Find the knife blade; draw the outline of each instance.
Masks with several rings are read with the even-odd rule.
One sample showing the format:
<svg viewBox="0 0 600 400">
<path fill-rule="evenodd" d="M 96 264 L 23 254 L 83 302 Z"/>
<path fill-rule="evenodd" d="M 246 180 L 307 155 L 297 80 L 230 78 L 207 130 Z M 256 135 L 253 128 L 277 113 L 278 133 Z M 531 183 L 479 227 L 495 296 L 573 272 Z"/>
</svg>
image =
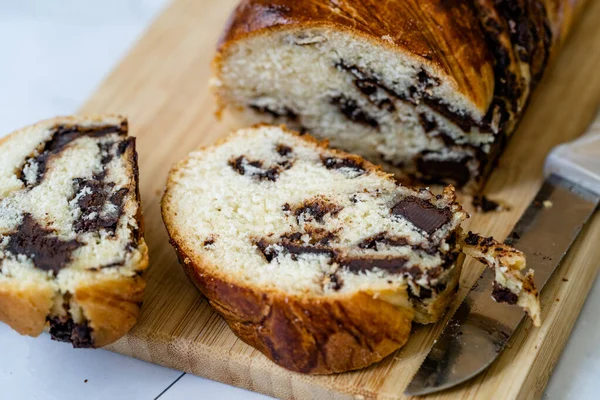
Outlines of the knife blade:
<svg viewBox="0 0 600 400">
<path fill-rule="evenodd" d="M 572 143 L 556 147 L 547 158 L 545 169 L 546 179 L 535 197 L 517 223 L 506 241 L 525 253 L 528 266 L 534 269 L 537 286 L 541 291 L 600 202 L 600 114 L 597 115 L 596 122 L 584 137 Z M 490 295 L 494 274 L 492 270 L 486 269 L 446 325 L 405 391 L 405 395 L 416 396 L 429 394 L 455 386 L 472 378 L 487 368 L 498 356 L 523 318 L 523 313 L 519 308 L 495 302 Z"/>
</svg>

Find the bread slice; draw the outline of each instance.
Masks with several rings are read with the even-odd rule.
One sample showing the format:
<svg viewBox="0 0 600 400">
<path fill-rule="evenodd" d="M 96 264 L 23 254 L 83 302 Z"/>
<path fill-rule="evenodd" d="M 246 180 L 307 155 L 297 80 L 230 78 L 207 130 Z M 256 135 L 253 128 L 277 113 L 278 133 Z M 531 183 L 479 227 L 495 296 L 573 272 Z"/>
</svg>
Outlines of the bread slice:
<svg viewBox="0 0 600 400">
<path fill-rule="evenodd" d="M 118 116 L 98 117 L 63 117 L 47 120 L 15 132 L 0 140 L 0 319 L 21 334 L 35 336 L 48 329 L 53 339 L 72 343 L 73 347 L 101 347 L 116 340 L 130 330 L 137 320 L 145 286 L 144 272 L 148 263 L 148 251 L 143 238 L 142 213 L 138 189 L 138 171 L 135 138 L 127 136 L 127 120 Z"/>
<path fill-rule="evenodd" d="M 221 111 L 231 114 L 245 125 L 258 122 L 281 123 L 329 140 L 332 146 L 359 154 L 393 172 L 428 182 L 451 183 L 472 192 L 478 191 L 520 119 L 532 89 L 540 79 L 552 54 L 571 26 L 575 8 L 585 2 L 558 0 L 553 2 L 517 0 L 511 1 L 485 0 L 468 1 L 412 0 L 394 1 L 348 0 L 343 1 L 241 0 L 225 27 L 214 62 L 213 88 Z"/>
<path fill-rule="evenodd" d="M 409 337 L 412 322 L 431 323 L 440 319 L 456 293 L 461 266 L 461 246 L 469 246 L 473 252 L 487 250 L 482 244 L 500 244 L 491 239 L 481 244 L 472 242 L 475 235 L 464 235 L 459 225 L 469 216 L 456 201 L 453 187 L 448 187 L 438 196 L 427 190 L 416 191 L 399 184 L 388 174 L 358 156 L 331 149 L 307 135 L 302 136 L 279 127 L 261 126 L 239 131 L 220 144 L 192 153 L 171 170 L 162 204 L 163 219 L 185 271 L 238 336 L 284 367 L 299 372 L 322 374 L 361 368 L 381 359 L 403 345 Z M 506 278 L 515 285 L 499 282 L 517 295 L 534 299 L 528 310 L 539 324 L 539 306 L 535 289 L 519 285 L 523 278 L 517 273 Z M 494 269 L 504 268 L 505 260 L 510 260 L 510 265 L 524 266 L 523 254 L 505 245 L 504 259 L 490 254 Z"/>
</svg>

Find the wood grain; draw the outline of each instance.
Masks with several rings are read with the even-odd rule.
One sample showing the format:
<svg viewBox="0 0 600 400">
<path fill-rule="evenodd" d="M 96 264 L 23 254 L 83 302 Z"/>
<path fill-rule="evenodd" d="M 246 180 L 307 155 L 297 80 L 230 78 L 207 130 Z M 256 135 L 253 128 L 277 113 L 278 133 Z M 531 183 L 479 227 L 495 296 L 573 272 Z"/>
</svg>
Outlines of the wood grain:
<svg viewBox="0 0 600 400">
<path fill-rule="evenodd" d="M 324 399 L 361 398 L 398 399 L 430 347 L 443 324 L 415 327 L 413 335 L 405 347 L 376 365 L 360 371 L 321 377 L 305 376 L 284 370 L 236 338 L 186 278 L 167 239 L 160 214 L 159 202 L 170 166 L 194 148 L 214 142 L 229 130 L 213 117 L 214 102 L 207 90 L 211 61 L 217 36 L 236 0 L 176 0 L 156 21 L 82 108 L 81 113 L 119 112 L 129 117 L 132 134 L 138 137 L 141 186 L 151 264 L 148 287 L 140 322 L 126 337 L 108 348 L 113 351 L 274 396 L 289 399 Z M 510 204 L 510 210 L 500 213 L 474 214 L 467 228 L 502 238 L 506 236 L 541 184 L 541 174 L 544 157 L 553 146 L 580 135 L 592 119 L 600 102 L 600 51 L 600 2 L 590 2 L 581 21 L 535 94 L 525 117 L 486 188 L 489 197 Z M 482 375 L 465 385 L 436 397 L 443 398 L 539 398 L 600 267 L 600 216 L 596 215 L 542 294 L 543 327 L 534 330 L 529 322 L 522 324 L 497 362 Z M 484 268 L 472 259 L 465 263 L 460 299 Z"/>
</svg>

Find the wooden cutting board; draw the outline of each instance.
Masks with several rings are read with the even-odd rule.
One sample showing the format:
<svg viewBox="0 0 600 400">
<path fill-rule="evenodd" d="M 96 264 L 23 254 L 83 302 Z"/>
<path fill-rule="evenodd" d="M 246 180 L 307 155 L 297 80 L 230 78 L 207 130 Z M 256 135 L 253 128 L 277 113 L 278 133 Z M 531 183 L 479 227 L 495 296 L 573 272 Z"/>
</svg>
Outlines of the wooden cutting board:
<svg viewBox="0 0 600 400">
<path fill-rule="evenodd" d="M 206 89 L 210 73 L 209 65 L 218 35 L 236 0 L 176 0 L 162 14 L 82 108 L 81 114 L 116 112 L 129 116 L 132 134 L 138 137 L 141 189 L 151 263 L 147 291 L 140 321 L 126 337 L 108 348 L 113 351 L 277 397 L 289 399 L 399 398 L 443 325 L 417 326 L 405 347 L 376 365 L 360 371 L 329 376 L 306 376 L 286 371 L 235 337 L 224 323 L 186 278 L 169 243 L 161 218 L 159 204 L 169 167 L 195 148 L 212 143 L 229 131 L 212 116 L 216 105 Z M 511 206 L 509 212 L 474 214 L 467 228 L 504 238 L 539 188 L 544 157 L 553 146 L 581 134 L 593 118 L 600 100 L 600 2 L 592 1 L 588 6 L 581 21 L 535 95 L 524 119 L 486 188 L 486 194 Z M 542 293 L 543 326 L 535 330 L 528 321 L 521 325 L 500 357 L 488 370 L 467 384 L 435 398 L 519 398 L 540 397 L 600 266 L 600 215 L 596 215 Z M 470 259 L 465 265 L 459 298 L 463 297 L 483 269 L 481 265 Z"/>
</svg>

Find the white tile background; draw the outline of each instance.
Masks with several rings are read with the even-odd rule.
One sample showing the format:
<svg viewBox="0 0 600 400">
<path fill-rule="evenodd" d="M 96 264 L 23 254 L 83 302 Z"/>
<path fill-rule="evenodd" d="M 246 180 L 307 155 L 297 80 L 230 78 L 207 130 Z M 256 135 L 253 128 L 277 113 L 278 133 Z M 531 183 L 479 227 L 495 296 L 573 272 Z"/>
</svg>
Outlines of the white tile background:
<svg viewBox="0 0 600 400">
<path fill-rule="evenodd" d="M 0 135 L 41 119 L 74 112 L 124 54 L 168 1 L 161 0 L 0 0 Z M 75 350 L 64 344 L 50 341 L 46 333 L 38 339 L 21 337 L 0 323 L 0 399 L 56 399 L 65 400 L 86 398 L 91 400 L 102 399 L 178 399 L 263 399 L 267 397 L 211 381 L 101 350 Z M 544 395 L 544 399 L 600 399 L 600 286 L 597 281 Z"/>
</svg>

